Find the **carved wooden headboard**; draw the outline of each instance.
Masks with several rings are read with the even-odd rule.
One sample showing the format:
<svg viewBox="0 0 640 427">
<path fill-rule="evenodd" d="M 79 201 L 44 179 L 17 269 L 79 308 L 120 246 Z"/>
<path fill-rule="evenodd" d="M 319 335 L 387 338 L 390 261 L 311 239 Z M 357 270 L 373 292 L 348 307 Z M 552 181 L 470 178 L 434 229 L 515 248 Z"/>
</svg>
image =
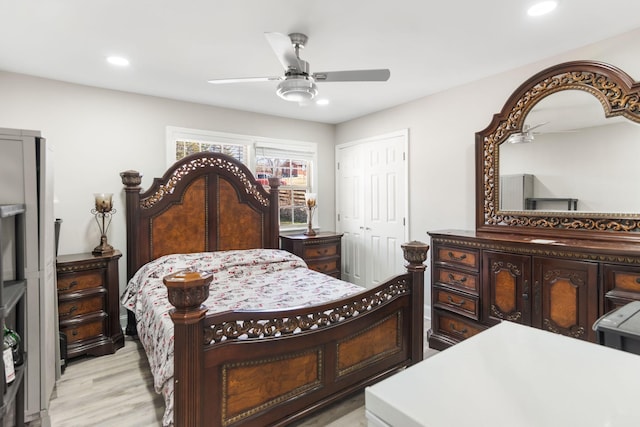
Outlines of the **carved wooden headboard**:
<svg viewBox="0 0 640 427">
<path fill-rule="evenodd" d="M 126 195 L 127 249 L 127 279 L 131 278 L 142 265 L 163 255 L 174 253 L 189 253 L 206 251 L 279 247 L 278 178 L 270 179 L 270 192 L 265 191 L 245 165 L 231 157 L 220 153 L 198 153 L 184 158 L 169 168 L 162 178 L 155 178 L 150 188 L 141 194 L 141 174 L 133 170 L 122 172 L 121 176 Z"/>
</svg>

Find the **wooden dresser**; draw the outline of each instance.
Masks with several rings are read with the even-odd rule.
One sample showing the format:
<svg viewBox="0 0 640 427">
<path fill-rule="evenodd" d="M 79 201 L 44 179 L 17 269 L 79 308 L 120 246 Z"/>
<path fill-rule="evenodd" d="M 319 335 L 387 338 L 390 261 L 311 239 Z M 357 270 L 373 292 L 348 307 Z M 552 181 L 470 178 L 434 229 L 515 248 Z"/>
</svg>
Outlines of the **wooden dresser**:
<svg viewBox="0 0 640 427">
<path fill-rule="evenodd" d="M 310 269 L 330 275 L 339 279 L 341 276 L 341 239 L 343 235 L 332 232 L 319 232 L 314 236 L 307 236 L 303 234 L 293 235 L 281 235 L 281 248 L 299 256 L 304 259 Z"/>
<path fill-rule="evenodd" d="M 432 252 L 432 332 L 429 339 L 430 348 L 443 349 L 502 321 L 507 320 L 593 342 L 597 339 L 592 327 L 599 317 L 615 308 L 640 298 L 640 245 L 632 243 L 556 238 L 539 238 L 520 235 L 448 230 L 430 233 Z"/>
<path fill-rule="evenodd" d="M 122 254 L 117 250 L 107 255 L 94 255 L 90 253 L 57 256 L 57 278 L 59 330 L 67 336 L 67 359 L 83 355 L 101 355 L 113 353 L 124 345 L 124 337 L 120 323 L 118 265 L 118 261 Z"/>
</svg>

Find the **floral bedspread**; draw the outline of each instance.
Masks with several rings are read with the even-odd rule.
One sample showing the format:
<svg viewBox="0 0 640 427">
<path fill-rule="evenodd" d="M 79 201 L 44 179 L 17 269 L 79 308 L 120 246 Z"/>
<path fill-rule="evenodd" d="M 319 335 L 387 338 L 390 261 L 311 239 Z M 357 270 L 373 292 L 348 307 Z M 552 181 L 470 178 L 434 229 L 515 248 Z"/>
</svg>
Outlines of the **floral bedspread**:
<svg viewBox="0 0 640 427">
<path fill-rule="evenodd" d="M 363 290 L 363 288 L 308 269 L 303 259 L 285 251 L 270 249 L 243 250 L 168 255 L 150 262 L 141 268 L 129 282 L 121 298 L 121 303 L 135 314 L 139 338 L 147 354 L 153 376 L 155 391 L 163 394 L 166 405 L 163 426 L 171 426 L 173 421 L 173 323 L 168 312 L 173 308 L 168 301 L 166 288 L 162 281 L 165 276 L 184 269 L 192 269 L 214 273 L 209 297 L 205 303 L 209 313 L 238 309 L 279 309 L 315 305 L 341 298 Z"/>
</svg>

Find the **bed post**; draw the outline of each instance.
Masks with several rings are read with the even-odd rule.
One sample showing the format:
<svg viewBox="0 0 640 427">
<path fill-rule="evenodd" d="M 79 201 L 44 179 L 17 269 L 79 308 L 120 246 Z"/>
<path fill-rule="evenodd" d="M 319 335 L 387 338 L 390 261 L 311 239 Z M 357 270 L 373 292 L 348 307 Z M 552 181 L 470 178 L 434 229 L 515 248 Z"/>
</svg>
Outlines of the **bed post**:
<svg viewBox="0 0 640 427">
<path fill-rule="evenodd" d="M 163 281 L 167 288 L 169 301 L 175 308 L 170 313 L 174 326 L 174 426 L 179 427 L 200 427 L 204 425 L 202 395 L 203 397 L 204 345 L 203 320 L 207 310 L 202 304 L 209 295 L 209 286 L 212 280 L 212 274 L 208 273 L 192 271 L 181 271 L 165 277 Z"/>
<path fill-rule="evenodd" d="M 126 209 L 125 213 L 127 242 L 126 244 L 127 256 L 127 281 L 131 279 L 139 267 L 138 254 L 135 249 L 137 247 L 135 243 L 137 237 L 135 232 L 138 228 L 138 215 L 142 174 L 137 171 L 132 170 L 128 170 L 120 173 L 125 192 Z M 126 335 L 133 336 L 137 336 L 136 322 L 134 314 L 127 309 L 127 325 L 125 331 Z"/>
<path fill-rule="evenodd" d="M 272 177 L 268 179 L 270 190 L 269 201 L 270 199 L 270 212 L 271 218 L 269 230 L 270 235 L 267 240 L 268 240 L 269 246 L 265 246 L 265 248 L 270 248 L 277 249 L 280 247 L 279 236 L 279 219 L 280 215 L 279 208 L 279 194 L 280 178 Z"/>
<path fill-rule="evenodd" d="M 406 266 L 407 270 L 411 276 L 412 288 L 412 310 L 413 317 L 411 320 L 411 340 L 412 344 L 411 357 L 414 364 L 422 360 L 424 352 L 423 334 L 424 316 L 424 275 L 426 268 L 424 262 L 426 262 L 429 245 L 418 241 L 413 241 L 401 245 L 405 259 L 408 263 Z"/>
</svg>

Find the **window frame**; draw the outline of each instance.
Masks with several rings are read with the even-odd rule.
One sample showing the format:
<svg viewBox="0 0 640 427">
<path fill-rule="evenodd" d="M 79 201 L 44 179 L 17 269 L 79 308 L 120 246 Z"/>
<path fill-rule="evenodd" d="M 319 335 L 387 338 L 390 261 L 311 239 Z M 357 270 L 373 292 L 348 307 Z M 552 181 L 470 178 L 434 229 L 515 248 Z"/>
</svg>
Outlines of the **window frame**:
<svg viewBox="0 0 640 427">
<path fill-rule="evenodd" d="M 317 193 L 318 149 L 318 144 L 313 142 L 265 137 L 179 127 L 167 126 L 166 131 L 166 152 L 165 159 L 167 168 L 174 164 L 176 160 L 177 141 L 189 141 L 212 144 L 242 145 L 246 147 L 247 158 L 245 163 L 255 177 L 257 172 L 257 154 L 261 149 L 285 157 L 297 157 L 301 160 L 309 160 L 311 164 L 311 173 L 308 177 L 307 191 Z M 292 231 L 306 229 L 306 223 L 279 227 L 281 231 Z M 316 217 L 320 216 L 316 212 L 314 222 L 316 227 L 320 226 Z"/>
</svg>

